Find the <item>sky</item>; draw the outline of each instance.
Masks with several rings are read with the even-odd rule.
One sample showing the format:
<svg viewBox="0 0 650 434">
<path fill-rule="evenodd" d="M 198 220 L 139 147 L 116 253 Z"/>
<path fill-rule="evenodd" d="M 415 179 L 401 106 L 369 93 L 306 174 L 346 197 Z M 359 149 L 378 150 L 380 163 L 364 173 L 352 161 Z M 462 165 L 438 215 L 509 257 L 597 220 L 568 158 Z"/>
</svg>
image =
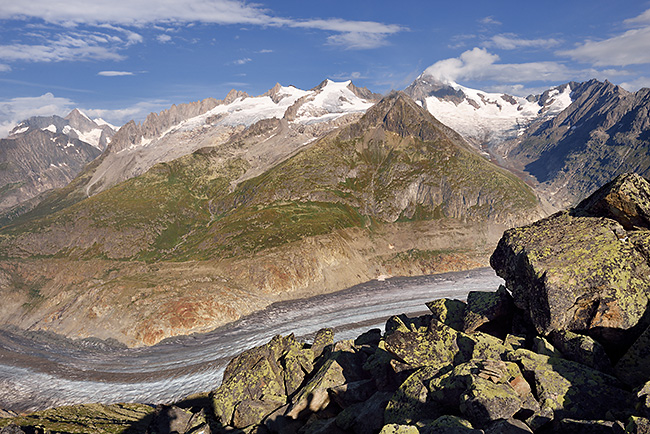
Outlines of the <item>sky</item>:
<svg viewBox="0 0 650 434">
<path fill-rule="evenodd" d="M 65 115 L 74 108 L 119 126 L 131 120 L 142 121 L 149 112 L 158 112 L 173 105 L 213 97 L 221 100 L 232 88 L 254 95 L 262 94 L 276 83 L 311 89 L 327 78 L 337 81 L 349 80 L 380 94 L 403 89 L 425 71 L 439 79 L 475 88 L 524 96 L 570 81 L 607 80 L 631 91 L 650 86 L 650 1 L 573 0 L 528 2 L 503 0 L 400 0 L 331 0 L 327 1 L 279 0 L 248 2 L 237 0 L 49 0 L 0 0 L 0 137 L 5 137 L 17 123 L 31 116 Z"/>
</svg>

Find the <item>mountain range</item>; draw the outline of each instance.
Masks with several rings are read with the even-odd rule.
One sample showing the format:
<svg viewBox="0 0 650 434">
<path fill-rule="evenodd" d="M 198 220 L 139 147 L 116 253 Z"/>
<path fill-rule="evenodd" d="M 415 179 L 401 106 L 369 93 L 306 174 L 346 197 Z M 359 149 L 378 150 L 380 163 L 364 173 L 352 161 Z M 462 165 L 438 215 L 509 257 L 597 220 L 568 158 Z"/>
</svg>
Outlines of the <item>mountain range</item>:
<svg viewBox="0 0 650 434">
<path fill-rule="evenodd" d="M 456 270 L 484 265 L 504 229 L 533 221 L 582 198 L 616 174 L 633 169 L 645 176 L 648 170 L 648 89 L 633 94 L 606 82 L 568 83 L 527 98 L 484 92 L 421 75 L 406 89 L 383 97 L 349 83 L 326 80 L 309 91 L 278 85 L 259 97 L 232 90 L 222 101 L 210 98 L 149 115 L 142 123 L 129 122 L 117 130 L 74 111 L 65 118 L 33 118 L 17 126 L 0 144 L 6 168 L 21 160 L 32 161 L 23 171 L 43 180 L 51 164 L 75 168 L 66 180 L 6 205 L 0 230 L 0 296 L 9 301 L 0 308 L 0 323 L 33 329 L 46 329 L 74 337 L 115 338 L 129 345 L 152 344 L 170 336 L 208 330 L 277 301 L 340 289 L 375 278 Z M 79 158 L 79 164 L 53 159 L 61 149 L 71 151 L 62 158 Z M 19 176 L 1 188 L 6 191 L 19 189 L 7 185 L 23 182 Z"/>
</svg>

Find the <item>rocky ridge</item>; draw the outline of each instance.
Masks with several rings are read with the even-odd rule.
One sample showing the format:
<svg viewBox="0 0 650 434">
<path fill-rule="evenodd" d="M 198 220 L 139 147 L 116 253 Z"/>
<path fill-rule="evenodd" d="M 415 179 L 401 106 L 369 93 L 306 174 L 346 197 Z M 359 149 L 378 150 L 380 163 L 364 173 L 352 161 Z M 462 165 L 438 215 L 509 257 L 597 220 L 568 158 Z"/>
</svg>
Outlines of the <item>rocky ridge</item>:
<svg viewBox="0 0 650 434">
<path fill-rule="evenodd" d="M 332 329 L 321 329 L 310 344 L 297 341 L 293 336 L 277 336 L 268 343 L 240 354 L 228 364 L 220 388 L 172 405 L 145 408 L 131 405 L 69 407 L 0 420 L 6 432 L 122 432 L 249 433 L 645 433 L 650 427 L 650 356 L 648 351 L 648 315 L 635 304 L 648 297 L 648 284 L 638 284 L 650 262 L 646 240 L 649 234 L 650 184 L 638 175 L 625 175 L 614 180 L 576 208 L 525 227 L 506 232 L 492 258 L 493 265 L 507 284 L 493 292 L 470 292 L 466 301 L 441 299 L 426 304 L 431 313 L 413 319 L 399 314 L 388 319 L 384 332 L 374 328 L 353 340 L 335 342 Z M 588 222 L 608 228 L 622 247 L 615 249 L 607 243 L 584 244 L 583 232 L 594 230 Z M 578 300 L 596 301 L 596 309 L 577 303 L 577 309 L 562 313 L 565 294 L 576 294 Z M 557 239 L 544 240 L 550 231 L 562 231 L 566 243 L 557 245 Z M 621 279 L 626 267 L 637 267 L 640 275 Z M 569 250 L 590 249 L 591 255 L 580 254 L 567 261 Z M 639 253 L 646 264 L 626 265 L 626 261 Z M 616 341 L 611 338 L 622 332 L 626 338 Z M 602 269 L 598 275 L 589 270 Z"/>
<path fill-rule="evenodd" d="M 590 80 L 582 83 L 571 83 L 572 101 L 568 107 L 555 117 L 533 126 L 517 139 L 495 147 L 495 153 L 507 161 L 511 165 L 532 175 L 540 185 L 536 188 L 558 207 L 573 205 L 619 174 L 633 172 L 645 176 L 650 175 L 650 89 L 645 88 L 633 93 L 605 81 Z"/>
</svg>

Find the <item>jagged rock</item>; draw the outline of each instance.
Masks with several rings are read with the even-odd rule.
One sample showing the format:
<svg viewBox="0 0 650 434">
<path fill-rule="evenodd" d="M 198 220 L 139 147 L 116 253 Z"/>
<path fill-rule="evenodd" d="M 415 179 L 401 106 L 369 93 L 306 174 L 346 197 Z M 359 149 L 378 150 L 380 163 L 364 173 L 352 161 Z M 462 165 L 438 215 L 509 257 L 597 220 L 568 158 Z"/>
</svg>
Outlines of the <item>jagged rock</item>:
<svg viewBox="0 0 650 434">
<path fill-rule="evenodd" d="M 388 402 L 391 397 L 391 393 L 387 392 L 375 392 L 368 400 L 353 405 L 343 410 L 336 418 L 337 425 L 344 430 L 360 434 L 373 434 L 380 430 L 384 423 L 384 412 Z"/>
<path fill-rule="evenodd" d="M 650 229 L 650 183 L 644 178 L 634 173 L 627 173 L 619 176 L 605 185 L 592 195 L 576 206 L 574 214 L 605 217 L 618 221 L 626 230 L 641 229 Z"/>
<path fill-rule="evenodd" d="M 628 422 L 625 427 L 625 434 L 650 434 L 650 419 L 642 417 L 631 416 Z"/>
<path fill-rule="evenodd" d="M 328 390 L 329 395 L 340 407 L 344 409 L 356 403 L 366 400 L 376 392 L 375 382 L 371 380 L 362 380 L 359 381 L 348 383 L 330 388 Z"/>
<path fill-rule="evenodd" d="M 496 292 L 489 292 L 473 291 L 469 292 L 467 299 L 467 305 L 463 322 L 463 331 L 466 333 L 473 333 L 478 329 L 485 324 L 510 316 L 512 313 L 513 302 L 511 297 L 505 287 L 500 286 Z"/>
<path fill-rule="evenodd" d="M 284 405 L 286 401 L 286 397 L 276 397 L 264 396 L 264 400 L 255 400 L 245 399 L 238 403 L 234 409 L 232 420 L 232 426 L 239 428 L 244 428 L 253 425 L 259 424 L 265 417 Z"/>
<path fill-rule="evenodd" d="M 286 379 L 285 371 L 282 366 L 287 360 L 282 358 L 289 354 L 289 361 L 292 356 L 301 350 L 301 346 L 291 335 L 286 337 L 276 336 L 267 344 L 246 351 L 233 359 L 225 369 L 222 385 L 212 393 L 212 402 L 215 415 L 225 424 L 231 424 L 236 406 L 243 401 L 263 401 L 267 404 L 258 404 L 255 409 L 275 407 L 268 412 L 282 406 L 286 401 L 287 389 L 285 385 Z M 292 376 L 296 372 L 290 371 L 288 384 L 295 384 Z"/>
<path fill-rule="evenodd" d="M 431 423 L 425 425 L 419 430 L 420 434 L 481 434 L 484 432 L 478 429 L 474 429 L 470 422 L 458 416 L 450 415 L 441 416 Z"/>
<path fill-rule="evenodd" d="M 533 338 L 533 351 L 538 354 L 543 355 L 550 357 L 563 357 L 563 354 L 554 347 L 548 340 L 543 337 L 537 336 Z"/>
<path fill-rule="evenodd" d="M 381 391 L 392 391 L 396 390 L 406 377 L 402 378 L 409 371 L 400 371 L 403 373 L 397 375 L 396 367 L 394 363 L 396 360 L 393 355 L 386 350 L 386 344 L 384 340 L 381 340 L 373 354 L 369 356 L 363 366 L 363 370 L 371 377 L 374 382 L 377 389 Z"/>
<path fill-rule="evenodd" d="M 480 332 L 476 332 L 467 336 L 461 335 L 457 341 L 461 348 L 471 343 L 471 358 L 473 359 L 498 359 L 506 352 L 506 347 L 500 339 L 488 334 Z M 463 357 L 466 359 L 470 358 L 470 357 Z"/>
<path fill-rule="evenodd" d="M 635 387 L 643 384 L 650 380 L 650 327 L 648 327 L 632 345 L 619 361 L 615 365 L 614 369 L 616 376 L 629 385 Z"/>
<path fill-rule="evenodd" d="M 388 424 L 383 426 L 379 434 L 418 434 L 420 432 L 416 426 L 408 425 Z"/>
<path fill-rule="evenodd" d="M 387 330 L 385 338 L 386 350 L 402 361 L 415 368 L 423 366 L 431 366 L 440 369 L 453 362 L 460 350 L 456 341 L 460 333 L 450 327 L 432 318 L 427 328 L 410 329 L 403 323 L 390 332 Z M 393 317 L 395 322 L 399 322 L 399 318 Z"/>
<path fill-rule="evenodd" d="M 443 414 L 431 401 L 428 396 L 429 392 L 425 384 L 427 380 L 433 377 L 439 371 L 435 368 L 431 367 L 424 367 L 417 370 L 406 379 L 391 397 L 386 407 L 384 415 L 384 422 L 387 424 L 411 424 L 417 421 L 430 419 L 433 420 Z"/>
<path fill-rule="evenodd" d="M 319 330 L 316 334 L 314 341 L 311 348 L 314 354 L 314 358 L 319 357 L 323 352 L 326 346 L 334 344 L 334 334 L 333 329 L 329 328 L 325 328 Z"/>
<path fill-rule="evenodd" d="M 610 219 L 572 216 L 568 213 L 562 212 L 528 226 L 509 230 L 505 232 L 490 260 L 498 275 L 504 278 L 518 308 L 525 310 L 537 332 L 543 335 L 560 330 L 583 331 L 612 347 L 619 348 L 626 332 L 632 330 L 642 318 L 648 305 L 647 289 L 650 285 L 650 268 L 644 257 L 634 246 L 618 235 L 625 232 L 620 224 Z"/>
<path fill-rule="evenodd" d="M 534 379 L 534 388 L 541 406 L 542 414 L 551 412 L 555 419 L 568 418 L 582 420 L 591 420 L 603 418 L 606 413 L 610 412 L 615 415 L 625 415 L 630 413 L 634 407 L 634 398 L 632 394 L 621 388 L 617 379 L 581 364 L 564 359 L 539 355 L 523 348 L 508 354 L 508 359 L 515 362 L 520 366 L 524 376 Z"/>
<path fill-rule="evenodd" d="M 354 340 L 354 344 L 358 346 L 367 345 L 373 346 L 377 346 L 380 342 L 382 333 L 380 329 L 375 328 L 361 334 Z"/>
<path fill-rule="evenodd" d="M 495 421 L 489 424 L 484 430 L 484 434 L 525 434 L 533 432 L 528 425 L 521 421 L 516 419 L 511 418 L 509 419 L 504 419 Z"/>
<path fill-rule="evenodd" d="M 640 408 L 640 412 L 646 417 L 650 417 L 650 381 L 648 381 L 640 389 L 637 394 L 637 396 L 640 400 L 639 406 Z"/>
<path fill-rule="evenodd" d="M 344 431 L 338 427 L 336 418 L 329 418 L 327 419 L 317 420 L 307 425 L 299 432 L 302 434 L 345 434 L 345 431 Z"/>
<path fill-rule="evenodd" d="M 613 434 L 615 422 L 604 420 L 579 420 L 566 418 L 559 421 L 559 423 L 556 432 L 562 433 L 583 434 Z"/>
<path fill-rule="evenodd" d="M 434 318 L 457 331 L 463 331 L 464 318 L 465 316 L 466 303 L 460 300 L 444 298 L 443 299 L 439 299 L 426 303 L 427 308 L 432 312 Z"/>
<path fill-rule="evenodd" d="M 211 432 L 204 412 L 194 413 L 172 405 L 162 405 L 157 408 L 152 420 L 146 432 L 148 434 L 170 434 L 174 433 L 179 434 L 210 434 Z"/>
<path fill-rule="evenodd" d="M 602 372 L 609 373 L 612 371 L 612 364 L 602 345 L 590 337 L 564 330 L 551 333 L 550 338 L 556 348 L 568 359 L 585 365 Z"/>
<path fill-rule="evenodd" d="M 512 334 L 508 334 L 502 343 L 507 350 L 514 351 L 520 348 L 525 348 L 526 338 L 522 336 Z"/>
</svg>

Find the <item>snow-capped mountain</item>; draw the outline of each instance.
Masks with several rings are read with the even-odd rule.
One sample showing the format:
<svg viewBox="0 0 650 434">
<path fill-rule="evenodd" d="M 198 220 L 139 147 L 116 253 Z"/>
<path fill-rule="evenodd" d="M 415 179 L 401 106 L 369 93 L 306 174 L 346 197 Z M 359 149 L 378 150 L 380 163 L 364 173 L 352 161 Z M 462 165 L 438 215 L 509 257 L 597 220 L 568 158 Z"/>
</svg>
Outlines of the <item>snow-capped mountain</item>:
<svg viewBox="0 0 650 434">
<path fill-rule="evenodd" d="M 532 95 L 525 98 L 501 93 L 491 93 L 469 88 L 453 82 L 442 82 L 431 76 L 422 74 L 404 91 L 423 106 L 439 120 L 459 133 L 470 143 L 481 148 L 489 147 L 494 144 L 518 137 L 532 124 L 537 121 L 554 117 L 571 104 L 571 86 L 566 84 L 552 88 L 539 95 Z"/>
<path fill-rule="evenodd" d="M 233 90 L 223 100 L 209 99 L 193 103 L 175 106 L 158 114 L 150 114 L 142 124 L 131 122 L 123 126 L 113 138 L 105 154 L 86 187 L 86 195 L 94 194 L 120 182 L 143 173 L 157 163 L 170 161 L 191 153 L 201 148 L 218 146 L 227 142 L 232 138 L 258 122 L 275 119 L 284 121 L 272 135 L 259 141 L 256 149 L 266 148 L 262 151 L 234 149 L 253 166 L 260 163 L 260 152 L 270 161 L 274 161 L 280 156 L 293 151 L 345 122 L 344 118 L 350 117 L 350 122 L 374 104 L 379 97 L 366 89 L 357 88 L 350 81 L 340 82 L 325 80 L 319 86 L 307 91 L 291 86 L 282 86 L 278 84 L 263 95 L 252 97 L 243 92 Z"/>
<path fill-rule="evenodd" d="M 10 132 L 9 137 L 15 136 L 29 131 L 34 129 L 38 129 L 56 134 L 63 134 L 73 139 L 77 139 L 89 144 L 102 151 L 107 147 L 118 128 L 100 118 L 92 120 L 86 115 L 78 109 L 74 109 L 64 118 L 55 115 L 45 117 L 41 116 L 29 118 L 19 124 Z"/>
</svg>

